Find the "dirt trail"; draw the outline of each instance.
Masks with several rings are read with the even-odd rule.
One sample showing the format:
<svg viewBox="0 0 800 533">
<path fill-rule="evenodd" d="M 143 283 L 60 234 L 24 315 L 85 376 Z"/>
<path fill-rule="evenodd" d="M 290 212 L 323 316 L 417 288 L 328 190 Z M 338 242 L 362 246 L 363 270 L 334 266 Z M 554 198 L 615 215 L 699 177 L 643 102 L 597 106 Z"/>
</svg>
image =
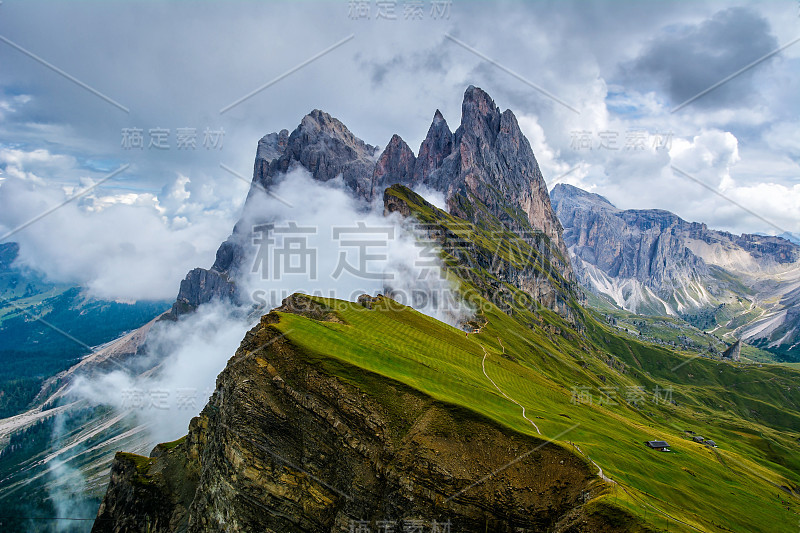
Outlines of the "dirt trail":
<svg viewBox="0 0 800 533">
<path fill-rule="evenodd" d="M 541 432 L 537 425 L 530 419 L 526 415 L 526 408 L 521 404 L 517 401 L 506 394 L 488 375 L 486 371 L 485 363 L 488 353 L 483 345 L 480 345 L 484 352 L 484 356 L 482 360 L 482 370 L 485 376 L 500 393 L 504 397 L 518 406 L 522 409 L 522 417 L 527 421 L 533 426 L 537 433 L 541 435 Z"/>
</svg>

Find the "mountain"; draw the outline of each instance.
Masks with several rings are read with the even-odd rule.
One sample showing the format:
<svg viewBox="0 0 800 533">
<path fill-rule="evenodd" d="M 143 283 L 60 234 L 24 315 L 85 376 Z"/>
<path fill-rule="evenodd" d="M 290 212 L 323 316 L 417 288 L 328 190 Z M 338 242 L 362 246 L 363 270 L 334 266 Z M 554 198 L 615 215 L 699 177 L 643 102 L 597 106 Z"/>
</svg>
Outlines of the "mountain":
<svg viewBox="0 0 800 533">
<path fill-rule="evenodd" d="M 778 236 L 785 239 L 795 244 L 796 244 L 800 245 L 800 236 L 797 235 L 789 232 L 783 232 Z"/>
<path fill-rule="evenodd" d="M 385 296 L 365 296 L 353 302 L 295 294 L 260 319 L 220 374 L 212 398 L 181 439 L 157 445 L 147 457 L 121 451 L 115 457 L 110 480 L 93 532 L 230 531 L 299 532 L 409 530 L 433 531 L 445 524 L 451 531 L 474 532 L 550 531 L 557 532 L 632 531 L 794 531 L 800 483 L 796 436 L 800 426 L 800 371 L 774 365 L 744 366 L 683 355 L 623 336 L 577 307 L 583 329 L 574 327 L 557 314 L 530 306 L 525 291 L 508 282 L 505 306 L 492 303 L 492 276 L 466 263 L 449 271 L 461 276 L 463 293 L 478 310 L 468 333 L 437 321 Z M 491 231 L 434 207 L 405 186 L 393 185 L 384 192 L 384 209 L 426 223 L 443 247 L 443 258 L 451 267 L 473 255 L 492 254 Z M 643 441 L 666 440 L 672 450 L 668 455 L 648 448 Z M 719 450 L 694 442 L 688 430 L 715 439 Z M 510 249 L 526 245 L 524 236 L 510 232 L 504 237 Z M 473 248 L 461 256 L 455 242 L 470 239 Z"/>
<path fill-rule="evenodd" d="M 800 360 L 800 324 L 796 305 L 800 294 L 800 246 L 780 237 L 747 234 L 737 235 L 710 229 L 703 223 L 688 222 L 669 212 L 661 210 L 620 210 L 603 197 L 565 184 L 557 184 L 550 195 L 557 214 L 564 226 L 564 239 L 569 249 L 577 275 L 583 286 L 596 293 L 604 295 L 619 307 L 641 314 L 681 316 L 699 327 L 719 334 L 731 342 L 741 339 L 791 360 Z"/>
<path fill-rule="evenodd" d="M 179 296 L 168 315 L 97 351 L 47 383 L 34 408 L 17 418 L 0 421 L 0 441 L 8 443 L 0 455 L 1 497 L 9 516 L 0 518 L 4 530 L 32 530 L 23 502 L 41 499 L 49 462 L 65 464 L 89 481 L 89 504 L 96 497 L 94 531 L 306 531 L 432 530 L 477 531 L 708 531 L 713 530 L 791 532 L 799 505 L 800 372 L 790 367 L 705 359 L 691 350 L 658 345 L 609 323 L 604 315 L 583 307 L 564 232 L 551 206 L 536 160 L 510 111 L 501 112 L 485 92 L 470 86 L 464 96 L 461 123 L 454 133 L 438 111 L 417 154 L 397 135 L 382 151 L 358 140 L 338 120 L 321 111 L 312 111 L 290 135 L 287 129 L 260 139 L 247 208 L 257 208 L 256 196 L 302 168 L 318 181 L 339 180 L 366 209 L 382 200 L 384 214 L 422 228 L 419 239 L 438 243 L 445 274 L 474 313 L 453 327 L 396 302 L 389 284 L 382 295 L 362 295 L 354 302 L 295 293 L 274 310 L 252 309 L 237 280 L 248 264 L 252 219 L 242 219 L 219 249 L 213 267 L 194 269 L 181 284 Z M 163 362 L 146 357 L 151 331 L 169 331 L 177 349 L 193 345 L 195 308 L 216 299 L 260 315 L 218 377 L 213 393 L 181 439 L 152 446 L 144 427 L 129 420 L 130 411 L 71 404 L 65 393 L 76 378 L 107 373 L 113 363 L 128 363 L 146 376 L 161 372 Z M 447 210 L 437 208 L 411 189 L 421 185 L 445 195 Z M 63 439 L 48 441 L 57 412 L 68 414 Z M 718 451 L 692 441 L 685 429 L 715 438 Z M 664 454 L 644 446 L 652 440 L 668 440 L 672 453 Z M 647 326 L 672 328 L 673 322 L 657 320 Z M 256 221 L 270 221 L 273 213 L 259 213 Z M 77 491 L 67 499 L 73 503 L 85 496 Z M 78 476 L 61 478 L 69 487 Z"/>
<path fill-rule="evenodd" d="M 46 379 L 70 367 L 91 351 L 89 346 L 97 346 L 116 339 L 125 332 L 138 328 L 163 312 L 169 306 L 164 302 L 139 302 L 132 304 L 98 300 L 86 297 L 81 287 L 68 284 L 50 282 L 41 274 L 15 263 L 19 253 L 19 245 L 15 243 L 2 243 L 0 250 L 0 418 L 18 414 L 33 400 Z"/>
<path fill-rule="evenodd" d="M 315 180 L 325 182 L 341 177 L 346 188 L 366 207 L 390 185 L 423 186 L 443 193 L 450 213 L 471 222 L 480 223 L 488 216 L 498 219 L 496 231 L 528 232 L 527 239 L 536 246 L 543 265 L 562 274 L 567 284 L 552 283 L 545 275 L 530 276 L 526 282 L 530 293 L 554 310 L 570 314 L 564 303 L 575 297 L 575 279 L 562 236 L 562 228 L 552 208 L 543 177 L 529 143 L 522 133 L 511 110 L 501 112 L 489 95 L 471 85 L 463 96 L 461 125 L 453 133 L 438 109 L 416 156 L 399 135 L 394 135 L 382 152 L 354 136 L 339 120 L 320 110 L 311 111 L 290 135 L 287 130 L 266 135 L 259 141 L 254 166 L 253 185 L 248 196 L 249 203 L 259 191 L 268 191 L 291 170 L 300 167 L 307 169 Z M 248 298 L 237 290 L 235 280 L 241 273 L 253 235 L 252 226 L 240 221 L 229 238 L 221 245 L 211 269 L 195 268 L 183 281 L 170 317 L 177 318 L 212 300 L 232 301 L 246 306 Z M 263 213 L 264 222 L 269 221 L 269 213 Z"/>
<path fill-rule="evenodd" d="M 465 127 L 452 133 L 440 113 L 436 114 L 417 158 L 411 151 L 397 150 L 406 144 L 396 135 L 382 152 L 356 138 L 340 121 L 319 110 L 311 111 L 290 136 L 287 130 L 264 136 L 257 145 L 253 186 L 246 201 L 248 205 L 259 190 L 269 189 L 291 170 L 302 166 L 319 182 L 339 178 L 364 207 L 381 198 L 386 184 L 398 180 L 412 185 L 423 184 L 431 188 L 433 173 L 438 183 L 457 182 L 448 197 L 463 208 L 472 208 L 481 224 L 491 224 L 490 248 L 482 248 L 474 258 L 455 244 L 451 247 L 455 269 L 460 259 L 467 259 L 476 267 L 474 281 L 481 291 L 490 291 L 496 304 L 506 307 L 523 302 L 531 323 L 546 320 L 551 309 L 575 322 L 578 292 L 563 245 L 550 241 L 561 236 L 535 159 L 510 112 L 502 115 L 487 94 L 471 86 L 465 94 Z M 252 238 L 249 227 L 240 222 L 219 250 L 212 269 L 194 268 L 182 282 L 177 299 L 166 315 L 102 347 L 70 368 L 31 388 L 28 398 L 35 396 L 28 410 L 17 416 L 0 421 L 0 474 L 5 480 L 0 490 L 0 498 L 8 510 L 13 500 L 16 515 L 50 516 L 60 511 L 53 509 L 54 478 L 50 471 L 56 462 L 70 465 L 71 478 L 57 483 L 86 484 L 87 491 L 71 495 L 71 505 L 86 508 L 96 506 L 105 491 L 105 480 L 112 458 L 108 450 L 125 449 L 141 453 L 149 449 L 148 428 L 128 412 L 73 402 L 66 395 L 76 380 L 122 369 L 133 377 L 157 374 L 163 362 L 151 356 L 150 339 L 203 304 L 216 300 L 237 304 L 250 311 L 249 301 L 235 284 Z M 521 208 L 496 203 L 487 207 L 467 185 L 469 167 L 503 190 L 519 190 Z M 527 158 L 524 172 L 490 172 L 479 166 L 468 167 L 452 150 L 457 140 L 465 154 L 494 161 Z M 524 235 L 511 251 L 497 238 L 510 233 L 510 225 Z M 528 218 L 525 205 L 544 209 L 544 219 Z M 3 529 L 27 529 L 27 521 L 4 521 Z M 529 292 L 514 298 L 509 286 L 524 285 Z M 441 169 L 446 163 L 455 173 L 449 178 Z M 41 505 L 28 508 L 31 501 L 42 501 Z M 518 189 L 528 182 L 530 191 Z M 454 228 L 454 232 L 463 233 L 465 228 Z"/>
</svg>

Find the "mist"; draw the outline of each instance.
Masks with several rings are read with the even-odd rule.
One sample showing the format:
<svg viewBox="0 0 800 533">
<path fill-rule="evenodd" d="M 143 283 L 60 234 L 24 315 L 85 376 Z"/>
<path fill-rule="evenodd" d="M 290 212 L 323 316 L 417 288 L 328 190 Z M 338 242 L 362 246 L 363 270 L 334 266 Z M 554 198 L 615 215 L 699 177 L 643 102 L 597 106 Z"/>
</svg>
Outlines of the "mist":
<svg viewBox="0 0 800 533">
<path fill-rule="evenodd" d="M 355 200 L 339 179 L 324 183 L 316 182 L 304 168 L 290 171 L 269 193 L 255 189 L 248 200 L 239 227 L 239 234 L 247 237 L 250 242 L 242 242 L 246 257 L 235 282 L 247 299 L 241 307 L 221 302 L 206 304 L 175 322 L 161 321 L 149 332 L 145 354 L 129 363 L 129 368 L 76 379 L 68 397 L 86 400 L 91 405 L 101 405 L 134 414 L 138 424 L 146 427 L 153 444 L 176 439 L 185 434 L 190 420 L 202 409 L 214 389 L 216 377 L 234 354 L 246 332 L 256 324 L 260 315 L 281 304 L 282 300 L 295 292 L 353 301 L 360 295 L 390 292 L 392 298 L 432 317 L 458 327 L 472 317 L 473 311 L 459 296 L 457 284 L 446 276 L 442 267 L 439 247 L 415 229 L 413 220 L 406 220 L 395 213 L 385 217 L 380 206 L 367 206 Z"/>
<path fill-rule="evenodd" d="M 295 292 L 353 301 L 361 294 L 387 294 L 402 304 L 411 306 L 423 313 L 457 327 L 472 316 L 473 311 L 458 295 L 458 282 L 447 277 L 442 267 L 439 247 L 411 220 L 407 220 L 396 213 L 384 216 L 382 202 L 367 206 L 353 197 L 340 178 L 325 183 L 314 180 L 305 168 L 300 167 L 288 173 L 270 192 L 254 189 L 239 225 L 239 242 L 246 250 L 246 258 L 236 281 L 244 297 L 257 306 L 269 308 L 279 305 L 282 299 Z M 426 197 L 444 205 L 443 194 L 425 189 Z"/>
</svg>

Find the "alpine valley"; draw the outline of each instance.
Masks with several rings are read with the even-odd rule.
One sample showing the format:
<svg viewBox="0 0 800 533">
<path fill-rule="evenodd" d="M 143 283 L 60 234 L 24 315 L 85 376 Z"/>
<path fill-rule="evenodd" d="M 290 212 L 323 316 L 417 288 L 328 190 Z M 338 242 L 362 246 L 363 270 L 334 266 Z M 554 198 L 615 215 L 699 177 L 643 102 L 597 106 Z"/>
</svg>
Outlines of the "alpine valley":
<svg viewBox="0 0 800 533">
<path fill-rule="evenodd" d="M 669 212 L 661 210 L 619 210 L 603 197 L 566 184 L 557 184 L 551 194 L 554 208 L 565 229 L 564 238 L 582 285 L 603 298 L 614 307 L 639 314 L 676 316 L 731 343 L 740 339 L 771 352 L 780 360 L 800 362 L 800 246 L 784 238 L 758 235 L 736 235 L 710 229 L 703 223 L 690 223 Z"/>
<path fill-rule="evenodd" d="M 796 532 L 800 509 L 800 384 L 798 316 L 800 312 L 800 246 L 780 237 L 721 233 L 661 210 L 622 211 L 600 196 L 560 184 L 550 194 L 531 148 L 511 110 L 502 111 L 484 90 L 471 86 L 464 93 L 460 123 L 453 131 L 438 110 L 417 153 L 396 134 L 382 150 L 359 139 L 334 117 L 315 109 L 294 129 L 268 134 L 258 142 L 251 189 L 240 221 L 218 251 L 213 266 L 189 271 L 171 308 L 160 317 L 106 345 L 45 382 L 24 412 L 0 421 L 0 500 L 3 531 L 46 529 L 28 517 L 63 509 L 63 479 L 52 476 L 54 463 L 69 465 L 72 509 L 90 509 L 97 518 L 73 524 L 77 532 L 329 532 L 352 531 L 552 532 L 675 531 Z M 347 300 L 297 291 L 269 308 L 254 306 L 244 279 L 252 268 L 253 227 L 275 221 L 272 213 L 257 211 L 262 201 L 299 172 L 346 193 L 359 208 L 414 230 L 418 240 L 433 243 L 445 282 L 468 312 L 444 322 L 403 303 L 400 286 L 384 280 L 382 290 Z M 196 318 L 213 306 L 229 309 L 249 325 L 237 351 L 221 354 L 228 362 L 184 429 L 169 442 L 155 443 L 141 415 L 74 397 L 75 384 L 98 378 L 122 366 L 131 376 L 158 376 L 169 362 L 153 356 L 169 337 L 175 351 L 202 332 Z"/>
</svg>

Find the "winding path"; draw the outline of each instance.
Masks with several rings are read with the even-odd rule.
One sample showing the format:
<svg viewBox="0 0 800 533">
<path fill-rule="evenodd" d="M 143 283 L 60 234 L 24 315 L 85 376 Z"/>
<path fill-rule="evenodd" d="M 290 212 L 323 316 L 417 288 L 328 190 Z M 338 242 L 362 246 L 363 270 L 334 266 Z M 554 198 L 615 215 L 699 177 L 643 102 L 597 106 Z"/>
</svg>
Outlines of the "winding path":
<svg viewBox="0 0 800 533">
<path fill-rule="evenodd" d="M 517 405 L 522 409 L 522 417 L 526 420 L 533 426 L 537 433 L 541 435 L 541 432 L 536 424 L 530 419 L 526 415 L 526 410 L 524 406 L 517 401 L 506 394 L 488 375 L 486 371 L 485 363 L 488 353 L 485 348 L 481 343 L 481 347 L 484 352 L 484 356 L 482 362 L 482 368 L 483 372 L 486 377 L 499 392 L 507 399 Z"/>
<path fill-rule="evenodd" d="M 572 445 L 598 469 L 598 475 L 604 482 L 618 486 L 633 500 L 648 506 L 655 511 L 669 519 L 698 531 L 703 531 L 696 527 L 669 514 L 645 500 L 635 497 L 625 486 L 618 483 L 606 475 L 601 467 L 587 455 L 575 444 Z M 526 410 L 524 406 L 517 401 L 506 394 L 486 372 L 485 362 L 488 356 L 488 352 L 484 346 L 480 344 L 484 354 L 482 361 L 482 371 L 487 379 L 501 395 L 521 408 L 523 418 L 532 425 L 540 436 L 541 432 L 536 424 L 526 416 Z M 479 328 L 474 334 L 481 333 L 489 321 Z M 505 354 L 505 348 L 499 336 L 497 338 Z"/>
</svg>

